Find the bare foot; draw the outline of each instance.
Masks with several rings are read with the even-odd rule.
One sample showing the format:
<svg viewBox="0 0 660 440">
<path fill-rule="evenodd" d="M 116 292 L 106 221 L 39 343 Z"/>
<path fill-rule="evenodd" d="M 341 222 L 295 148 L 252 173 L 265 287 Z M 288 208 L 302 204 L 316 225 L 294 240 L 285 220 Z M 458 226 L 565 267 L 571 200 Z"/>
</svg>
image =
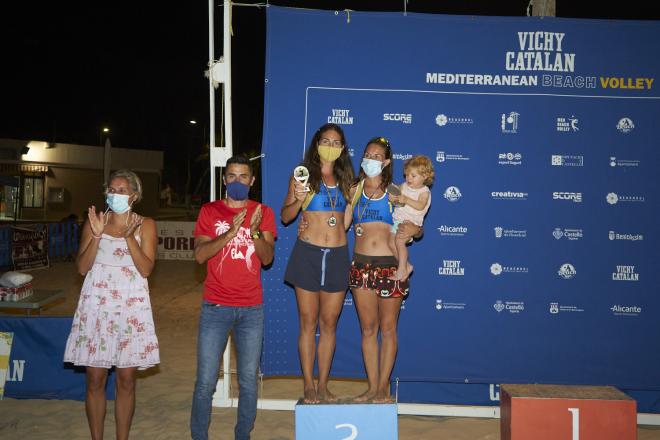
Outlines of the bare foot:
<svg viewBox="0 0 660 440">
<path fill-rule="evenodd" d="M 384 392 L 377 392 L 372 401 L 374 403 L 394 403 L 394 398 L 388 394 Z"/>
<path fill-rule="evenodd" d="M 304 395 L 303 402 L 306 403 L 310 404 L 319 403 L 320 401 L 314 388 L 306 388 L 304 391 Z"/>
<path fill-rule="evenodd" d="M 370 403 L 374 397 L 375 393 L 368 390 L 367 391 L 358 396 L 354 398 L 353 397 L 353 402 L 358 403 Z"/>
<path fill-rule="evenodd" d="M 320 402 L 327 403 L 334 403 L 338 401 L 339 399 L 332 393 L 326 388 L 322 389 L 323 388 L 319 388 L 318 393 L 318 398 Z"/>
</svg>

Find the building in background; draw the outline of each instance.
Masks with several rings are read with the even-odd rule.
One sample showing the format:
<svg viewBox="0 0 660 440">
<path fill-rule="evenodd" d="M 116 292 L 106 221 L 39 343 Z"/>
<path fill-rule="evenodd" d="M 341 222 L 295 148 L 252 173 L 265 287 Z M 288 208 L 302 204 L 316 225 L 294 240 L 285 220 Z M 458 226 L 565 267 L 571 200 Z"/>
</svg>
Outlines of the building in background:
<svg viewBox="0 0 660 440">
<path fill-rule="evenodd" d="M 8 139 L 0 139 L 0 221 L 24 220 L 29 221 L 58 221 L 70 216 L 82 220 L 88 207 L 93 204 L 99 209 L 104 209 L 103 185 L 104 181 L 104 146 L 94 146 Z M 163 153 L 158 151 L 118 148 L 110 149 L 110 167 L 112 171 L 125 168 L 135 171 L 142 179 L 143 187 L 143 199 L 139 204 L 139 213 L 148 216 L 153 216 L 157 214 L 163 166 Z"/>
</svg>

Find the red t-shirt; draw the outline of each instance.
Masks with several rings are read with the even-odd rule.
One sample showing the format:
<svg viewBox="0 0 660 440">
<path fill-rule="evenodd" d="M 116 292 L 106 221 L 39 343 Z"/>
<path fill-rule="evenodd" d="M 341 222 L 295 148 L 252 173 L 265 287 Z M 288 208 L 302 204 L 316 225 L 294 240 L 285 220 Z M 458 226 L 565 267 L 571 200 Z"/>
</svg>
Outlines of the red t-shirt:
<svg viewBox="0 0 660 440">
<path fill-rule="evenodd" d="M 249 227 L 251 217 L 259 203 L 248 199 L 247 206 L 247 214 L 236 236 L 219 252 L 207 261 L 207 274 L 204 286 L 204 299 L 211 303 L 232 306 L 253 306 L 263 303 L 263 298 L 260 275 L 261 263 L 255 252 L 254 244 Z M 229 230 L 234 216 L 245 208 L 231 208 L 222 200 L 204 204 L 201 209 L 194 230 L 194 236 L 206 236 L 212 239 Z M 275 217 L 271 208 L 262 204 L 262 221 L 259 230 L 271 232 L 276 235 Z"/>
</svg>

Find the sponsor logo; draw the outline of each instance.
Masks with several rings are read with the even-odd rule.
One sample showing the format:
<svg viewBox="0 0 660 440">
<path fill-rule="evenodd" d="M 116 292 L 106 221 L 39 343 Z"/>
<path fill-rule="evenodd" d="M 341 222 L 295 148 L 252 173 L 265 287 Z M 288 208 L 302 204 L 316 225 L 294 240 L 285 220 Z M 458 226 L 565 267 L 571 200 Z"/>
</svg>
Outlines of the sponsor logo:
<svg viewBox="0 0 660 440">
<path fill-rule="evenodd" d="M 633 122 L 630 118 L 626 117 L 622 117 L 618 122 L 616 126 L 617 130 L 621 132 L 622 133 L 628 133 L 632 131 L 635 127 Z"/>
<path fill-rule="evenodd" d="M 583 238 L 583 229 L 559 228 L 555 228 L 552 233 L 555 239 L 559 240 L 565 237 L 567 240 L 574 241 Z"/>
<path fill-rule="evenodd" d="M 491 274 L 495 276 L 499 276 L 503 273 L 515 273 L 519 274 L 528 273 L 528 268 L 519 266 L 504 266 L 497 262 L 491 264 L 490 269 Z"/>
<path fill-rule="evenodd" d="M 436 160 L 437 162 L 441 163 L 450 160 L 458 160 L 465 161 L 470 160 L 470 156 L 465 156 L 461 154 L 452 154 L 446 153 L 443 151 L 437 151 Z"/>
<path fill-rule="evenodd" d="M 443 260 L 443 266 L 439 267 L 438 271 L 439 275 L 444 276 L 464 276 L 464 269 L 461 265 L 461 260 Z"/>
<path fill-rule="evenodd" d="M 468 233 L 468 228 L 464 226 L 458 226 L 442 225 L 437 228 L 441 236 L 463 236 Z"/>
<path fill-rule="evenodd" d="M 639 316 L 642 312 L 642 307 L 636 306 L 637 305 L 629 306 L 624 306 L 616 304 L 609 308 L 615 316 Z"/>
<path fill-rule="evenodd" d="M 572 279 L 576 274 L 576 270 L 573 265 L 569 263 L 561 264 L 558 274 L 561 278 L 566 279 Z"/>
<path fill-rule="evenodd" d="M 444 303 L 442 299 L 436 299 L 435 309 L 438 311 L 445 310 L 464 310 L 466 306 L 466 303 L 449 302 L 445 302 Z"/>
<path fill-rule="evenodd" d="M 355 152 L 354 148 L 350 148 L 348 149 L 349 155 L 350 157 L 354 157 L 355 156 Z"/>
<path fill-rule="evenodd" d="M 413 157 L 413 155 L 408 153 L 403 154 L 401 153 L 394 153 L 392 156 L 393 159 L 402 160 L 407 160 Z"/>
<path fill-rule="evenodd" d="M 578 124 L 578 119 L 572 115 L 571 117 L 557 117 L 557 125 L 556 130 L 559 132 L 575 132 L 579 131 Z"/>
<path fill-rule="evenodd" d="M 582 201 L 582 193 L 580 192 L 553 192 L 552 196 L 553 200 L 570 200 L 576 203 L 581 203 Z"/>
<path fill-rule="evenodd" d="M 510 112 L 508 113 L 502 113 L 501 118 L 501 129 L 502 133 L 517 133 L 519 121 L 520 114 L 516 112 Z"/>
<path fill-rule="evenodd" d="M 607 193 L 606 200 L 609 205 L 614 205 L 618 203 L 637 202 L 641 202 L 641 203 L 645 202 L 645 198 L 646 197 L 642 196 L 620 195 L 613 192 Z"/>
<path fill-rule="evenodd" d="M 524 302 L 520 301 L 507 301 L 497 300 L 493 306 L 494 310 L 498 313 L 500 313 L 503 311 L 508 311 L 509 313 L 518 314 L 524 311 L 525 307 Z"/>
<path fill-rule="evenodd" d="M 515 153 L 510 152 L 506 153 L 498 153 L 498 165 L 512 165 L 514 166 L 522 164 L 522 153 Z"/>
<path fill-rule="evenodd" d="M 500 238 L 526 238 L 528 232 L 525 230 L 506 229 L 497 225 L 494 229 L 495 237 L 499 239 Z"/>
<path fill-rule="evenodd" d="M 438 114 L 435 119 L 436 124 L 441 127 L 450 124 L 473 124 L 474 122 L 472 118 L 466 117 L 451 117 L 444 114 Z"/>
<path fill-rule="evenodd" d="M 616 272 L 612 272 L 612 280 L 617 281 L 630 281 L 635 282 L 639 281 L 639 273 L 635 273 L 635 266 L 625 265 L 616 265 Z"/>
<path fill-rule="evenodd" d="M 528 193 L 526 192 L 500 191 L 491 191 L 491 197 L 496 200 L 526 200 L 528 197 Z"/>
<path fill-rule="evenodd" d="M 637 167 L 640 165 L 640 161 L 638 160 L 622 159 L 618 159 L 614 156 L 610 156 L 609 161 L 610 168 L 611 167 Z"/>
<path fill-rule="evenodd" d="M 561 305 L 557 302 L 551 302 L 549 308 L 549 314 L 557 314 L 565 312 L 584 312 L 584 309 L 580 307 L 572 305 Z"/>
<path fill-rule="evenodd" d="M 412 122 L 412 114 L 392 113 L 387 113 L 383 114 L 383 121 L 387 121 L 400 122 L 404 124 L 411 124 Z"/>
<path fill-rule="evenodd" d="M 621 234 L 614 231 L 609 231 L 608 236 L 609 240 L 612 241 L 616 240 L 635 241 L 642 241 L 645 237 L 641 234 Z"/>
<path fill-rule="evenodd" d="M 455 186 L 450 186 L 448 187 L 447 187 L 444 193 L 444 198 L 451 202 L 455 202 L 459 200 L 462 196 L 462 195 L 459 188 Z"/>
<path fill-rule="evenodd" d="M 559 166 L 578 167 L 582 167 L 584 160 L 582 155 L 551 155 L 551 162 L 552 166 Z"/>
<path fill-rule="evenodd" d="M 327 123 L 334 123 L 340 125 L 353 125 L 354 121 L 354 117 L 350 115 L 350 109 L 332 109 L 332 113 L 327 118 Z"/>
<path fill-rule="evenodd" d="M 352 296 L 346 296 L 344 300 L 343 306 L 353 306 L 353 300 Z"/>
</svg>

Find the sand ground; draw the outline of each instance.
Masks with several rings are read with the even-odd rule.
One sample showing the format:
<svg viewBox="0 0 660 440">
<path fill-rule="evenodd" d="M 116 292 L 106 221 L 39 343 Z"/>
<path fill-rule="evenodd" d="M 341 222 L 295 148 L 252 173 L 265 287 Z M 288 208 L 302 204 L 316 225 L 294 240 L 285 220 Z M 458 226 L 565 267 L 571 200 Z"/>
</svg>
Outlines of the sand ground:
<svg viewBox="0 0 660 440">
<path fill-rule="evenodd" d="M 193 262 L 159 261 L 150 281 L 153 309 L 160 345 L 161 365 L 140 374 L 137 392 L 137 406 L 130 438 L 164 440 L 189 438 L 188 424 L 195 370 L 196 333 L 204 269 Z M 0 438 L 8 440 L 85 439 L 89 437 L 83 402 L 56 400 L 21 400 L 6 398 L 0 402 Z M 499 419 L 462 418 L 406 415 L 398 418 L 400 439 L 499 440 Z M 33 271 L 35 288 L 64 288 L 66 296 L 44 310 L 42 316 L 71 316 L 75 310 L 82 278 L 77 274 L 73 263 L 55 262 L 51 268 Z M 294 439 L 294 413 L 290 411 L 259 410 L 252 438 L 256 440 L 277 440 Z M 263 398 L 297 399 L 303 390 L 299 378 L 279 378 L 264 380 Z M 233 438 L 236 409 L 214 408 L 209 438 L 228 439 Z M 355 396 L 367 388 L 363 381 L 333 381 L 330 388 L 339 396 Z M 660 426 L 638 426 L 638 440 L 660 439 Z M 105 438 L 115 438 L 113 407 L 115 402 L 109 402 L 105 425 Z"/>
</svg>

